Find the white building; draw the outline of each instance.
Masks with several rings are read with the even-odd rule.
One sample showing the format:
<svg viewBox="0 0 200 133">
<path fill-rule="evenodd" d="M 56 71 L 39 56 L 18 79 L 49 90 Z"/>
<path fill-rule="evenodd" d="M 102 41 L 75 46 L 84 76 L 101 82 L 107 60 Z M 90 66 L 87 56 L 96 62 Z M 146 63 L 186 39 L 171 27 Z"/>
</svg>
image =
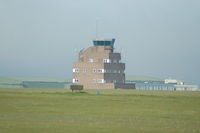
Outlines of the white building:
<svg viewBox="0 0 200 133">
<path fill-rule="evenodd" d="M 175 86 L 175 90 L 180 91 L 197 91 L 198 90 L 198 86 L 196 85 L 173 85 Z"/>
<path fill-rule="evenodd" d="M 184 82 L 180 80 L 172 79 L 165 79 L 165 82 L 164 80 L 165 84 L 174 83 L 172 84 L 183 85 L 184 83 Z"/>
</svg>

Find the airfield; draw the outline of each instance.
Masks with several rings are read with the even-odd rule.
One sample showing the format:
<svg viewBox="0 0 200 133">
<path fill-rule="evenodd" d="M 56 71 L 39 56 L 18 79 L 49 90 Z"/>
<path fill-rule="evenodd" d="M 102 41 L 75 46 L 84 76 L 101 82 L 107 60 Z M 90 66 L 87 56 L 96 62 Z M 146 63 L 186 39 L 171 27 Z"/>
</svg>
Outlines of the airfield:
<svg viewBox="0 0 200 133">
<path fill-rule="evenodd" d="M 121 90 L 101 90 L 101 94 L 97 95 L 95 90 L 85 90 L 81 92 L 72 93 L 69 89 L 34 89 L 16 88 L 8 89 L 0 88 L 0 133 L 21 133 L 25 132 L 32 133 L 104 133 L 131 133 L 135 132 L 140 133 L 200 133 L 200 91 L 193 92 L 177 91 L 155 91 Z"/>
</svg>

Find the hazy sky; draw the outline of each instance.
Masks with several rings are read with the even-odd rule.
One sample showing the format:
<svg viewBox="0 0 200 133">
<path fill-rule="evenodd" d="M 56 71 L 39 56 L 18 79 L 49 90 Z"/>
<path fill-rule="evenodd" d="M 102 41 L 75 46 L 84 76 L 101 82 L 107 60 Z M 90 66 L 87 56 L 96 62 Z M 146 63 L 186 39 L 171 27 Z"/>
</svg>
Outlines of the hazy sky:
<svg viewBox="0 0 200 133">
<path fill-rule="evenodd" d="M 117 51 L 122 52 L 122 59 L 126 64 L 126 74 L 131 75 L 143 75 L 164 78 L 170 77 L 183 80 L 200 85 L 200 0 L 0 0 L 0 76 L 20 76 L 31 77 L 33 76 L 70 78 L 72 72 L 71 70 L 72 64 L 77 58 L 77 54 L 80 49 L 88 47 L 92 45 L 92 41 L 95 37 L 95 22 L 98 17 L 99 20 L 99 37 L 106 38 L 116 38 L 115 47 Z"/>
</svg>

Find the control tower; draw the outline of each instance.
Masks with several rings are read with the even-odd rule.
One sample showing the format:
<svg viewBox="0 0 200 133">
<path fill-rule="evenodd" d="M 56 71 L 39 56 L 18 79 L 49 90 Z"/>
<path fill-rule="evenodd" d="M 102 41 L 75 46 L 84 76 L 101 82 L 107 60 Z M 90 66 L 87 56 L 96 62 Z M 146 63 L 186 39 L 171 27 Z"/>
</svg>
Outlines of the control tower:
<svg viewBox="0 0 200 133">
<path fill-rule="evenodd" d="M 94 39 L 93 42 L 93 46 L 90 47 L 85 50 L 81 50 L 79 53 L 79 57 L 78 61 L 74 63 L 73 68 L 73 79 L 72 81 L 74 85 L 83 85 L 84 89 L 114 89 L 118 88 L 125 89 L 135 89 L 135 84 L 126 84 L 125 81 L 125 72 L 124 74 L 125 68 L 125 63 L 121 63 L 121 54 L 116 52 L 114 52 L 114 47 L 115 39 L 113 38 L 111 39 Z"/>
</svg>

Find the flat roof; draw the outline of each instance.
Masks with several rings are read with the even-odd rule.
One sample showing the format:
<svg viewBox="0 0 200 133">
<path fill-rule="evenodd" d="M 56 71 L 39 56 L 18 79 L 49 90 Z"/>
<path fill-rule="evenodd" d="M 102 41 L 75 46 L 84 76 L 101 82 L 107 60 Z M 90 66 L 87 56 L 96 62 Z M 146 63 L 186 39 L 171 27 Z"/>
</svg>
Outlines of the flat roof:
<svg viewBox="0 0 200 133">
<path fill-rule="evenodd" d="M 95 38 L 97 39 L 93 39 L 93 41 L 114 41 L 116 39 L 114 38 Z"/>
</svg>

